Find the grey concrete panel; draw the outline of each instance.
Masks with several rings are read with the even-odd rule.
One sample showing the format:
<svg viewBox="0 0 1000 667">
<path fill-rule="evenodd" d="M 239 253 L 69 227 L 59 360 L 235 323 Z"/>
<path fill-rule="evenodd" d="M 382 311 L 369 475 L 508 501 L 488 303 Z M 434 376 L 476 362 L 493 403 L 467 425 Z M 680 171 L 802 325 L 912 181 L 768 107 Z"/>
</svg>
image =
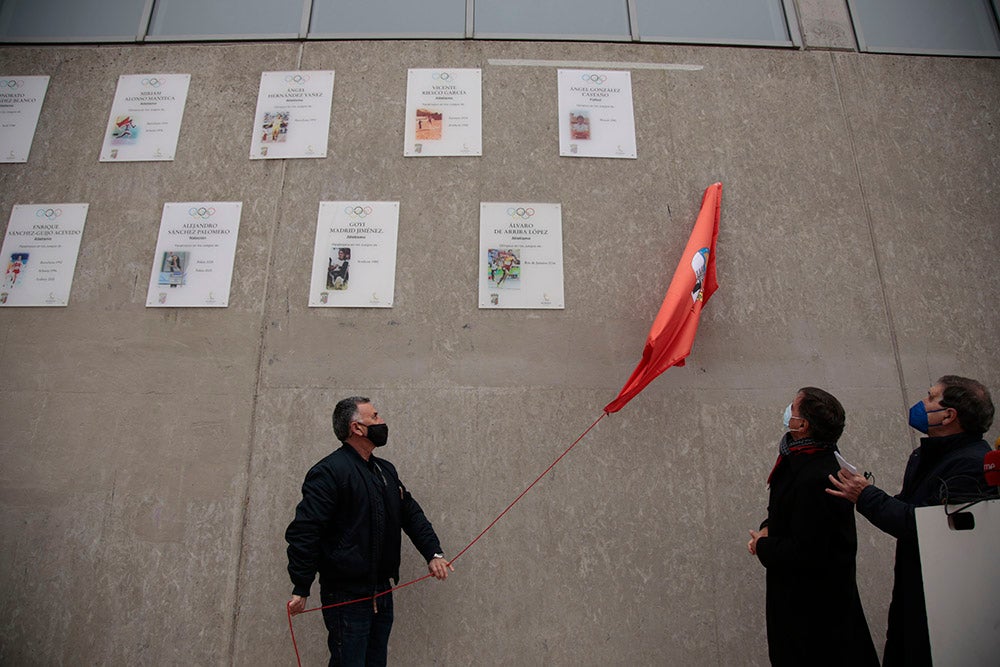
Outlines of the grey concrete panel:
<svg viewBox="0 0 1000 667">
<path fill-rule="evenodd" d="M 0 216 L 18 202 L 87 201 L 91 205 L 69 308 L 0 310 L 0 451 L 6 464 L 0 470 L 0 663 L 285 664 L 293 659 L 284 608 L 290 592 L 282 538 L 307 468 L 332 448 L 329 409 L 344 394 L 368 394 L 390 422 L 389 459 L 395 462 L 453 556 L 477 535 L 601 413 L 633 369 L 709 183 L 724 182 L 718 261 L 720 289 L 706 306 L 692 355 L 593 432 L 463 557 L 447 583 L 422 582 L 396 593 L 397 621 L 390 648 L 395 664 L 766 664 L 763 568 L 746 553 L 747 532 L 763 519 L 782 410 L 800 385 L 821 385 L 842 399 L 849 415 L 842 449 L 894 493 L 914 439 L 904 412 L 940 373 L 968 373 L 997 389 L 995 292 L 998 64 L 993 61 L 652 45 L 396 41 L 0 49 L 5 72 L 53 76 L 29 164 L 0 166 Z M 563 204 L 565 311 L 479 311 L 475 287 L 479 201 L 555 201 Z M 310 309 L 305 305 L 319 200 L 399 200 L 400 222 L 395 304 L 392 309 Z M 197 199 L 245 202 L 229 309 L 146 310 L 145 287 L 163 202 Z M 634 68 L 638 161 L 558 158 L 556 69 L 541 61 L 694 64 L 695 70 Z M 247 154 L 260 71 L 298 68 L 337 70 L 328 159 L 250 162 Z M 483 67 L 484 157 L 402 158 L 407 67 Z M 96 158 L 118 74 L 171 71 L 193 74 L 177 158 L 173 163 L 100 164 Z M 859 519 L 858 579 L 875 642 L 881 646 L 890 591 L 893 540 Z M 325 632 L 316 613 L 295 620 L 305 665 L 325 662 Z M 838 39 L 819 40 L 815 20 L 834 5 L 801 12 L 807 47 L 841 49 Z M 403 580 L 422 576 L 427 566 L 404 545 Z"/>
<path fill-rule="evenodd" d="M 810 49 L 829 49 L 857 51 L 857 45 L 850 14 L 846 0 L 796 0 L 796 7 L 801 28 L 804 47 Z"/>
<path fill-rule="evenodd" d="M 47 73 L 52 76 L 28 164 L 5 165 L 0 177 L 4 193 L 3 217 L 8 217 L 11 205 L 40 202 L 86 202 L 90 204 L 77 272 L 72 298 L 116 310 L 128 304 L 144 304 L 163 204 L 168 201 L 245 201 L 229 308 L 259 312 L 267 274 L 269 229 L 273 224 L 283 165 L 280 161 L 248 161 L 249 139 L 261 70 L 295 69 L 296 51 L 288 46 L 260 45 L 187 47 L 178 45 L 135 48 L 112 47 L 97 49 L 63 48 L 12 50 L 11 68 L 20 73 Z M 192 77 L 175 162 L 99 163 L 98 156 L 117 82 L 122 73 L 190 73 Z M 234 69 L 233 62 L 254 62 L 255 68 Z"/>
<path fill-rule="evenodd" d="M 919 399 L 939 376 L 951 373 L 975 377 L 997 392 L 1000 374 L 996 351 L 1000 342 L 1000 313 L 995 306 L 1000 290 L 997 256 L 1000 251 L 1000 200 L 996 197 L 997 175 L 1000 170 L 1000 70 L 995 62 L 940 58 L 907 58 L 853 59 L 837 56 L 837 69 L 859 155 L 859 168 L 869 203 L 872 232 L 899 351 L 905 392 L 903 409 Z M 1000 433 L 995 425 L 990 441 Z"/>
<path fill-rule="evenodd" d="M 271 229 L 280 186 L 269 172 L 281 174 L 282 164 L 250 164 L 246 158 L 259 70 L 233 73 L 232 62 L 255 62 L 263 69 L 294 69 L 297 53 L 286 46 L 248 45 L 242 47 L 32 48 L 5 50 L 4 63 L 18 73 L 48 73 L 52 77 L 29 162 L 0 169 L 3 217 L 15 203 L 84 201 L 90 204 L 70 305 L 63 309 L 7 309 L 0 320 L 0 367 L 6 380 L 4 417 L 30 420 L 30 430 L 4 439 L 4 524 L 20 540 L 4 552 L 5 622 L 13 622 L 0 647 L 1 661 L 94 664 L 224 662 L 229 649 L 247 459 Z M 163 202 L 194 199 L 236 200 L 250 198 L 244 207 L 229 309 L 145 309 L 145 295 Z M 165 71 L 193 74 L 175 163 L 101 164 L 97 157 L 118 74 Z"/>
<path fill-rule="evenodd" d="M 233 598 L 233 581 L 227 575 L 235 562 L 244 471 L 231 462 L 240 459 L 247 444 L 247 405 L 198 394 L 151 398 L 140 393 L 4 392 L 5 409 L 17 420 L 4 437 L 3 512 L 4 555 L 2 573 L 5 618 L 4 661 L 14 664 L 132 664 L 137 662 L 180 663 L 202 655 L 204 662 L 220 662 L 226 650 L 226 621 Z"/>
<path fill-rule="evenodd" d="M 140 393 L 155 398 L 193 393 L 236 397 L 250 403 L 256 378 L 257 342 L 259 336 L 259 318 L 245 314 L 224 315 L 224 311 L 205 309 L 179 311 L 136 306 L 133 313 L 112 313 L 90 312 L 86 303 L 74 303 L 66 309 L 26 309 L 13 315 L 17 322 L 7 322 L 8 333 L 0 345 L 0 361 L 8 370 L 4 377 L 19 390 L 99 395 L 108 391 Z"/>
<path fill-rule="evenodd" d="M 691 227 L 703 187 L 746 165 L 765 165 L 725 188 L 720 258 L 728 295 L 745 288 L 752 299 L 738 293 L 730 299 L 736 309 L 759 309 L 777 325 L 783 321 L 781 306 L 768 301 L 790 296 L 786 285 L 805 285 L 821 293 L 795 293 L 799 313 L 829 302 L 837 311 L 860 308 L 862 321 L 879 321 L 881 302 L 839 289 L 834 282 L 808 280 L 818 272 L 827 279 L 843 272 L 830 259 L 839 258 L 853 269 L 859 260 L 874 268 L 865 257 L 867 241 L 862 207 L 844 196 L 844 186 L 857 192 L 848 143 L 836 144 L 844 129 L 827 55 L 776 54 L 749 62 L 738 71 L 711 58 L 702 72 L 636 71 L 637 124 L 643 150 L 640 161 L 559 159 L 555 145 L 555 68 L 486 67 L 486 110 L 513 108 L 508 117 L 541 118 L 524 128 L 526 146 L 552 145 L 550 151 L 529 153 L 524 160 L 547 177 L 525 185 L 525 166 L 511 160 L 511 148 L 501 146 L 481 159 L 408 159 L 398 177 L 387 176 L 384 152 L 369 156 L 360 150 L 348 169 L 357 176 L 325 174 L 330 168 L 347 171 L 346 165 L 302 163 L 293 166 L 294 219 L 282 225 L 277 245 L 286 255 L 276 257 L 276 279 L 297 280 L 298 288 L 285 292 L 275 322 L 289 321 L 285 327 L 271 327 L 264 381 L 287 385 L 304 367 L 329 365 L 329 350 L 323 346 L 293 344 L 294 350 L 282 350 L 288 331 L 336 319 L 336 337 L 377 325 L 385 335 L 361 337 L 391 354 L 356 356 L 363 365 L 390 364 L 409 376 L 469 384 L 489 383 L 515 369 L 576 385 L 582 372 L 599 379 L 637 358 L 635 348 L 616 344 L 610 363 L 574 373 L 566 354 L 604 360 L 607 341 L 618 340 L 613 324 L 629 324 L 628 334 L 642 335 L 663 294 Z M 424 247 L 398 256 L 396 305 L 390 313 L 350 311 L 314 314 L 305 309 L 308 276 L 288 269 L 312 248 L 317 195 L 363 174 L 378 182 L 370 198 L 383 198 L 387 183 L 401 201 L 400 247 Z M 467 185 L 456 192 L 452 184 L 463 177 L 483 192 L 480 200 L 559 201 L 563 204 L 567 305 L 567 312 L 511 313 L 478 312 L 474 284 L 479 211 Z M 743 265 L 767 251 L 780 263 L 784 252 L 795 252 L 800 259 L 780 274 Z M 497 56 L 545 57 L 546 45 L 493 45 Z M 789 97 L 810 105 L 803 122 L 789 123 L 782 112 Z M 468 258 L 459 269 L 431 274 L 423 267 L 441 258 Z M 399 99 L 386 127 L 401 129 L 403 78 L 396 74 Z M 543 330 L 555 338 L 592 345 L 593 349 L 546 344 Z M 338 78 L 339 101 L 351 102 L 351 82 Z M 505 92 L 529 85 L 536 91 L 509 99 Z M 328 196 L 339 199 L 362 192 L 355 185 Z M 676 62 L 706 62 L 686 57 L 692 50 L 675 49 Z M 400 135 L 380 146 L 383 151 L 399 151 Z M 687 175 L 688 165 L 703 165 L 699 182 Z M 600 286 L 623 282 L 628 297 Z M 675 190 L 677 177 L 688 187 L 684 200 Z M 367 114 L 376 126 L 383 116 L 374 108 Z M 272 359 L 293 355 L 285 370 Z M 726 244 L 749 250 L 727 256 Z M 819 80 L 825 97 L 809 96 Z M 476 180 L 482 171 L 490 170 L 485 183 Z M 301 312 L 311 324 L 294 322 Z M 722 90 L 742 104 L 729 104 Z M 308 337 L 319 340 L 322 334 L 310 329 Z M 849 326 L 851 337 L 864 327 Z M 824 179 L 807 176 L 823 170 Z M 879 348 L 866 343 L 868 355 Z M 436 347 L 445 355 L 428 355 Z"/>
</svg>

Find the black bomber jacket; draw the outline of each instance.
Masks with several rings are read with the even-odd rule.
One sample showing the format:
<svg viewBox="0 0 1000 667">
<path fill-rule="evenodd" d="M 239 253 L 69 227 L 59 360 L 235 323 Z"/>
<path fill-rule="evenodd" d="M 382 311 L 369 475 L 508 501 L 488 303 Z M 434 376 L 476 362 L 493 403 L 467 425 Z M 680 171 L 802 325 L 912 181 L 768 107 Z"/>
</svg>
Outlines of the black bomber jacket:
<svg viewBox="0 0 1000 667">
<path fill-rule="evenodd" d="M 400 481 L 395 468 L 390 462 L 372 455 L 367 462 L 348 444 L 343 445 L 309 469 L 302 487 L 302 499 L 296 508 L 295 517 L 286 530 L 288 570 L 293 586 L 293 594 L 306 597 L 318 571 L 321 589 L 363 595 L 372 593 L 391 578 L 398 582 L 402 530 L 428 563 L 441 549 L 438 538 L 420 506 Z"/>
</svg>

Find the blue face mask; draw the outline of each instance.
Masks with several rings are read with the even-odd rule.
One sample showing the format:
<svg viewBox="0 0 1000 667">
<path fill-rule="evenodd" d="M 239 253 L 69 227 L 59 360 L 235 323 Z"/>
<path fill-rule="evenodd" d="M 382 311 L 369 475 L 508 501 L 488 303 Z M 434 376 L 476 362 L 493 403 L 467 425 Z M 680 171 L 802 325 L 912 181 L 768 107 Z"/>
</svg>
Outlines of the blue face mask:
<svg viewBox="0 0 1000 667">
<path fill-rule="evenodd" d="M 932 410 L 928 412 L 922 401 L 919 401 L 911 407 L 909 411 L 909 415 L 908 424 L 913 428 L 924 434 L 928 434 L 929 428 L 928 414 L 946 410 L 948 408 L 943 408 Z"/>
</svg>

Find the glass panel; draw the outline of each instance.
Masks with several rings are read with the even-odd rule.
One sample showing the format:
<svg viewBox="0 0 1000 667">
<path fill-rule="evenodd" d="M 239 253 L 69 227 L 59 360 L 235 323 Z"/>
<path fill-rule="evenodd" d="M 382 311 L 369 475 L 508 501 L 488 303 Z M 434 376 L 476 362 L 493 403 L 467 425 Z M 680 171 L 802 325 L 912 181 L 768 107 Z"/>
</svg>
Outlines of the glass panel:
<svg viewBox="0 0 1000 667">
<path fill-rule="evenodd" d="M 626 0 L 476 0 L 474 18 L 475 36 L 481 38 L 493 36 L 594 38 L 627 41 L 631 40 Z"/>
<path fill-rule="evenodd" d="M 145 6 L 145 0 L 2 0 L 0 7 L 0 39 L 84 40 L 92 38 L 96 41 L 135 41 Z"/>
<path fill-rule="evenodd" d="M 159 37 L 212 36 L 216 35 L 237 36 L 298 36 L 300 30 L 304 3 L 300 0 L 156 0 L 150 24 L 149 35 Z"/>
<path fill-rule="evenodd" d="M 636 0 L 639 35 L 643 41 L 675 41 L 694 42 L 698 41 L 732 43 L 749 42 L 791 45 L 782 0 Z"/>
<path fill-rule="evenodd" d="M 338 35 L 351 36 L 433 36 L 462 38 L 465 34 L 466 0 L 314 0 L 310 28 L 310 36 Z"/>
<path fill-rule="evenodd" d="M 850 0 L 852 17 L 857 27 L 863 50 L 869 51 L 985 55 L 999 55 L 1000 47 L 996 18 L 987 0 Z"/>
</svg>

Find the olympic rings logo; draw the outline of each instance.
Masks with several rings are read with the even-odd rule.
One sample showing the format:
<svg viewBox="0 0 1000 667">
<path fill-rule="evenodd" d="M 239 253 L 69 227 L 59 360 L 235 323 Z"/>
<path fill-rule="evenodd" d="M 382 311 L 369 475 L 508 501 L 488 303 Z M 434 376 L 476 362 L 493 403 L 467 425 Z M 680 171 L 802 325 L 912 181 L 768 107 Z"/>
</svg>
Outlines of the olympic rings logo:
<svg viewBox="0 0 1000 667">
<path fill-rule="evenodd" d="M 344 209 L 345 213 L 354 217 L 364 218 L 372 214 L 373 208 L 369 206 L 361 207 L 363 206 L 349 206 Z"/>
<path fill-rule="evenodd" d="M 511 207 L 506 210 L 507 215 L 513 218 L 515 217 L 523 219 L 529 219 L 535 214 L 535 210 L 531 208 L 518 207 L 518 208 Z"/>
<path fill-rule="evenodd" d="M 310 76 L 303 74 L 291 74 L 285 76 L 285 82 L 288 83 L 304 84 L 310 80 Z"/>
<path fill-rule="evenodd" d="M 155 88 L 160 87 L 165 81 L 161 79 L 154 77 L 149 78 L 143 78 L 140 83 L 144 86 L 149 86 Z"/>
<path fill-rule="evenodd" d="M 17 89 L 23 86 L 24 82 L 20 80 L 9 79 L 0 81 L 0 87 L 7 88 Z"/>
<path fill-rule="evenodd" d="M 432 79 L 437 80 L 444 82 L 448 82 L 453 80 L 453 77 L 447 72 L 442 72 L 438 73 L 432 73 Z"/>
<path fill-rule="evenodd" d="M 62 215 L 62 210 L 57 208 L 56 209 L 50 208 L 45 209 L 41 208 L 36 210 L 36 217 L 42 217 L 46 218 L 50 220 L 58 218 Z"/>
<path fill-rule="evenodd" d="M 607 79 L 606 75 L 593 74 L 583 74 L 581 77 L 582 80 L 589 83 L 594 83 L 600 85 L 604 83 Z"/>
<path fill-rule="evenodd" d="M 188 210 L 189 217 L 207 219 L 214 215 L 216 211 L 214 208 L 198 207 L 193 207 Z"/>
</svg>

